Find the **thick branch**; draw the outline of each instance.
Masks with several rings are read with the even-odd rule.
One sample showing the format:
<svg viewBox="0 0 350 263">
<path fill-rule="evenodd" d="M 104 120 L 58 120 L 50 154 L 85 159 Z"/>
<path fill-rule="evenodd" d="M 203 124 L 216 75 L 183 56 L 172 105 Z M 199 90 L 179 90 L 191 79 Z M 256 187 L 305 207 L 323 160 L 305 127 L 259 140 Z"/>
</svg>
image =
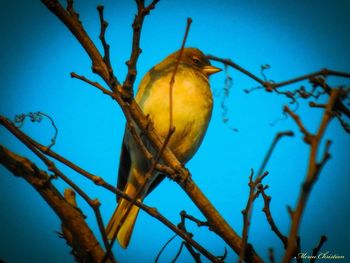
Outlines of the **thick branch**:
<svg viewBox="0 0 350 263">
<path fill-rule="evenodd" d="M 24 179 L 36 189 L 36 190 L 44 199 L 59 217 L 63 225 L 67 228 L 74 238 L 80 244 L 81 250 L 85 252 L 85 256 L 86 262 L 98 262 L 104 257 L 104 252 L 102 248 L 91 230 L 85 221 L 83 216 L 80 211 L 70 204 L 67 201 L 51 183 L 49 175 L 45 172 L 41 170 L 33 163 L 29 160 L 18 155 L 17 155 L 4 147 L 0 145 L 0 163 L 6 167 L 11 173 Z M 108 262 L 112 262 L 109 259 Z"/>
</svg>

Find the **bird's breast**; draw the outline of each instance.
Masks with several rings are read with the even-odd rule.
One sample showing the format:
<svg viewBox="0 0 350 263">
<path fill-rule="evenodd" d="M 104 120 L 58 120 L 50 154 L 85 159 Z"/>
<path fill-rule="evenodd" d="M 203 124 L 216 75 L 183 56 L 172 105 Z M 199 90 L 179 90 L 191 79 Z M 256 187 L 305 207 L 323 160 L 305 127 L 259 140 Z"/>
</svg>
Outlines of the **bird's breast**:
<svg viewBox="0 0 350 263">
<path fill-rule="evenodd" d="M 209 84 L 206 78 L 190 71 L 179 71 L 176 76 L 172 91 L 172 113 L 173 125 L 175 128 L 175 132 L 172 136 L 169 145 L 177 157 L 183 162 L 188 161 L 194 154 L 197 150 L 205 134 L 211 117 L 213 102 L 212 95 Z M 145 114 L 149 114 L 157 131 L 161 136 L 165 137 L 168 133 L 170 116 L 170 79 L 171 73 L 166 76 L 156 79 L 150 83 L 142 83 L 149 87 L 141 92 L 143 94 L 137 94 L 136 99 Z"/>
</svg>

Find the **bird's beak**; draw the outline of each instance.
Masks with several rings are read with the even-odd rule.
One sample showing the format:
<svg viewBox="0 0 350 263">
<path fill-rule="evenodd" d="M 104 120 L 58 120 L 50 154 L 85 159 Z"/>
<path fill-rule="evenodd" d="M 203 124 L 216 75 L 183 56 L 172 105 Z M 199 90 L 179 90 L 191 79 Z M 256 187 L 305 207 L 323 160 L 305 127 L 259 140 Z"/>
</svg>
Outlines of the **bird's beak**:
<svg viewBox="0 0 350 263">
<path fill-rule="evenodd" d="M 209 76 L 218 72 L 222 71 L 222 69 L 215 67 L 211 65 L 207 66 L 204 66 L 202 69 L 202 70 L 205 74 Z"/>
</svg>

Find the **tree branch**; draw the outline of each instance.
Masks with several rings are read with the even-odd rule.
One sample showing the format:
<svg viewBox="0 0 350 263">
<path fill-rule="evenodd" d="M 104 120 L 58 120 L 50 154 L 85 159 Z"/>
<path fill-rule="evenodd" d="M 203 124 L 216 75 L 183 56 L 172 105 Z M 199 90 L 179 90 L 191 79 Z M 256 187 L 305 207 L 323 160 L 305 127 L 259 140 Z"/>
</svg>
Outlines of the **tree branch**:
<svg viewBox="0 0 350 263">
<path fill-rule="evenodd" d="M 253 203 L 258 196 L 259 195 L 259 191 L 257 191 L 258 185 L 261 184 L 262 180 L 268 175 L 268 171 L 260 175 L 259 174 L 255 180 L 253 180 L 253 177 L 254 173 L 252 169 L 249 178 L 249 184 L 248 182 L 249 190 L 249 194 L 246 206 L 244 210 L 242 210 L 243 220 L 242 241 L 242 249 L 239 255 L 239 259 L 238 262 L 240 263 L 244 261 L 242 260 L 249 258 L 249 256 L 251 244 L 248 244 L 248 234 L 250 223 L 251 218 L 251 214 Z"/>
<path fill-rule="evenodd" d="M 6 167 L 11 173 L 24 179 L 35 188 L 35 189 L 44 199 L 59 217 L 63 225 L 68 229 L 72 236 L 78 243 L 80 247 L 79 251 L 83 252 L 86 262 L 99 262 L 104 255 L 104 251 L 85 221 L 81 212 L 69 203 L 67 201 L 52 184 L 49 176 L 46 172 L 41 170 L 33 163 L 29 160 L 14 153 L 0 145 L 0 163 Z M 109 258 L 108 262 L 112 262 Z"/>
<path fill-rule="evenodd" d="M 327 142 L 323 160 L 319 164 L 317 161 L 317 155 L 320 143 L 323 136 L 325 132 L 327 126 L 331 120 L 333 116 L 332 112 L 339 95 L 339 89 L 332 89 L 327 105 L 324 111 L 323 117 L 320 125 L 318 131 L 314 134 L 310 136 L 310 140 L 306 142 L 310 145 L 310 152 L 309 163 L 307 173 L 304 181 L 301 187 L 298 200 L 295 211 L 292 211 L 291 216 L 292 216 L 292 220 L 290 232 L 288 237 L 287 248 L 286 252 L 284 256 L 283 261 L 285 263 L 289 262 L 295 254 L 297 250 L 297 239 L 299 227 L 301 220 L 302 215 L 304 211 L 306 204 L 312 188 L 318 178 L 318 176 L 325 162 L 330 156 L 328 152 L 329 144 Z M 303 126 L 299 118 L 291 116 L 294 118 L 304 134 L 306 132 L 300 127 L 304 127 Z M 287 110 L 288 114 L 291 112 Z"/>
</svg>

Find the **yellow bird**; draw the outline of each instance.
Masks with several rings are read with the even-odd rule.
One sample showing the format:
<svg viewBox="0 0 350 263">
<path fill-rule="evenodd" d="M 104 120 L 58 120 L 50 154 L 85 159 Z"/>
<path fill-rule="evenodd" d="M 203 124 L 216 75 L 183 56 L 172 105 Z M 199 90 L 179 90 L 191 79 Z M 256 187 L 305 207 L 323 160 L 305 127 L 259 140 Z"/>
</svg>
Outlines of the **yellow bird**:
<svg viewBox="0 0 350 263">
<path fill-rule="evenodd" d="M 199 147 L 206 132 L 212 114 L 213 100 L 209 82 L 209 76 L 222 70 L 211 65 L 208 59 L 198 48 L 185 48 L 181 56 L 173 87 L 172 119 L 176 131 L 172 135 L 168 145 L 180 162 L 185 163 L 191 159 Z M 158 134 L 164 138 L 168 135 L 169 123 L 169 98 L 170 82 L 180 51 L 173 53 L 151 69 L 144 77 L 141 82 L 135 99 L 144 113 L 150 117 Z M 158 173 L 152 176 L 152 182 L 146 182 L 145 176 L 150 168 L 150 164 L 141 151 L 126 127 L 122 147 L 120 161 L 117 187 L 131 197 L 141 201 L 164 179 L 164 175 Z M 140 208 L 122 198 L 118 198 L 118 205 L 108 224 L 106 231 L 109 239 L 117 238 L 120 244 L 124 249 L 128 246 L 138 213 Z M 145 138 L 144 141 L 145 145 L 150 145 Z"/>
</svg>

